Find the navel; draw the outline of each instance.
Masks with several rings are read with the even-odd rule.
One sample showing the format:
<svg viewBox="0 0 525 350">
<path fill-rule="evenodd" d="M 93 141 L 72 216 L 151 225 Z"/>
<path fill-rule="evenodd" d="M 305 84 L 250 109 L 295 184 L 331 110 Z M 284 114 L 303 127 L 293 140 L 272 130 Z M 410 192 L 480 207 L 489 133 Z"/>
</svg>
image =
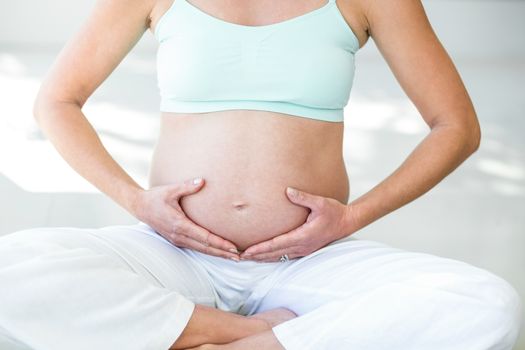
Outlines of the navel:
<svg viewBox="0 0 525 350">
<path fill-rule="evenodd" d="M 242 211 L 246 209 L 248 206 L 248 204 L 244 202 L 235 202 L 233 203 L 232 204 L 233 208 L 238 211 Z"/>
</svg>

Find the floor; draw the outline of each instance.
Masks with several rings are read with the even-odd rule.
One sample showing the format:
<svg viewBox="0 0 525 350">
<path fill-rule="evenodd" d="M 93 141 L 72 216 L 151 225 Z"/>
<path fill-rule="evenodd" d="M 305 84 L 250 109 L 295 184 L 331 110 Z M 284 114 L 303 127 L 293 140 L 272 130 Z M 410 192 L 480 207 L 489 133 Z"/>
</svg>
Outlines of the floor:
<svg viewBox="0 0 525 350">
<path fill-rule="evenodd" d="M 355 236 L 385 242 L 397 247 L 458 259 L 489 270 L 508 280 L 519 292 L 525 301 L 525 182 L 525 139 L 522 134 L 525 129 L 525 102 L 522 84 L 525 79 L 525 62 L 511 59 L 494 61 L 455 61 L 473 100 L 482 126 L 482 140 L 480 148 L 456 170 L 425 195 L 362 229 Z M 0 49 L 0 235 L 21 229 L 44 226 L 99 227 L 105 225 L 137 222 L 134 218 L 73 171 L 41 134 L 32 118 L 32 103 L 42 77 L 54 58 L 54 52 L 12 50 Z M 354 89 L 345 112 L 345 134 L 344 153 L 351 184 L 351 201 L 365 193 L 395 170 L 427 133 L 428 128 L 403 92 L 382 60 L 361 60 L 358 54 Z M 132 52 L 95 93 L 83 109 L 112 155 L 143 187 L 147 187 L 148 164 L 158 129 L 158 97 L 155 76 L 155 56 Z M 524 330 L 515 349 L 525 350 Z"/>
</svg>

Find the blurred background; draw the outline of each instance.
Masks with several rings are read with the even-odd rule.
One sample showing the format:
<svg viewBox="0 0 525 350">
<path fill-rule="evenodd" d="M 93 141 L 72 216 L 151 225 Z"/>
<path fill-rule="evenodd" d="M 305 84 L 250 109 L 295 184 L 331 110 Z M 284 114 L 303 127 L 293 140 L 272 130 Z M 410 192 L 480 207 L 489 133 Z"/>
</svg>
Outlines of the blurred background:
<svg viewBox="0 0 525 350">
<path fill-rule="evenodd" d="M 357 232 L 356 237 L 381 241 L 396 247 L 462 260 L 495 273 L 510 282 L 525 299 L 525 96 L 525 2 L 498 0 L 425 0 L 423 4 L 436 33 L 454 61 L 474 102 L 482 128 L 482 141 L 478 151 L 428 193 Z M 27 228 L 49 226 L 100 227 L 105 225 L 137 223 L 134 218 L 71 169 L 42 135 L 33 119 L 32 104 L 42 78 L 63 45 L 89 13 L 94 1 L 34 0 L 0 1 L 0 235 Z M 372 41 L 356 54 L 357 66 L 354 86 L 349 103 L 345 110 L 345 134 L 344 153 L 351 184 L 350 202 L 365 193 L 394 171 L 426 135 L 428 128 L 411 102 L 403 92 Z M 142 187 L 147 187 L 148 166 L 159 127 L 159 100 L 156 78 L 155 56 L 157 44 L 153 35 L 148 30 L 138 44 L 88 101 L 83 110 L 114 158 Z M 525 350 L 525 333 L 523 328 L 516 349 Z"/>
</svg>

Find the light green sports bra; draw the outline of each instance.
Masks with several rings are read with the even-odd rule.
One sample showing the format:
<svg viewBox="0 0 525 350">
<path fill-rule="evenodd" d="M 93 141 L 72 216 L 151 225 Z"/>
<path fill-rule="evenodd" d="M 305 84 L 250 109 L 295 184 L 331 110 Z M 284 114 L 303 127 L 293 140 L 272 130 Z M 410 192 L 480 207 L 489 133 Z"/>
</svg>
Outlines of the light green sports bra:
<svg viewBox="0 0 525 350">
<path fill-rule="evenodd" d="M 168 112 L 198 113 L 224 110 L 243 109 L 272 111 L 302 117 L 340 123 L 344 118 L 344 108 L 348 102 L 354 78 L 355 64 L 354 55 L 359 49 L 358 39 L 346 22 L 334 0 L 330 0 L 323 6 L 299 16 L 273 24 L 257 26 L 249 26 L 228 22 L 206 13 L 186 0 L 175 0 L 157 23 L 154 34 L 159 44 L 157 55 L 157 77 L 161 100 L 159 109 Z"/>
</svg>

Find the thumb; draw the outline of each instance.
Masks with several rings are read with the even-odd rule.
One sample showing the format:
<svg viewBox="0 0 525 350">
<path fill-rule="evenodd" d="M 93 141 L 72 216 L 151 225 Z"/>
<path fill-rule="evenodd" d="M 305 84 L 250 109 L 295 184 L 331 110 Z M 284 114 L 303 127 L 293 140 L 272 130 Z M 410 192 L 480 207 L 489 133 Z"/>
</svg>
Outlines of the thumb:
<svg viewBox="0 0 525 350">
<path fill-rule="evenodd" d="M 318 196 L 302 191 L 296 189 L 288 186 L 286 192 L 289 199 L 294 203 L 310 208 L 312 208 L 316 206 L 317 198 Z"/>
<path fill-rule="evenodd" d="M 193 178 L 195 179 L 190 179 L 185 181 L 181 184 L 176 184 L 174 190 L 175 190 L 177 199 L 183 196 L 189 195 L 199 191 L 204 183 L 204 180 L 201 178 Z"/>
</svg>

